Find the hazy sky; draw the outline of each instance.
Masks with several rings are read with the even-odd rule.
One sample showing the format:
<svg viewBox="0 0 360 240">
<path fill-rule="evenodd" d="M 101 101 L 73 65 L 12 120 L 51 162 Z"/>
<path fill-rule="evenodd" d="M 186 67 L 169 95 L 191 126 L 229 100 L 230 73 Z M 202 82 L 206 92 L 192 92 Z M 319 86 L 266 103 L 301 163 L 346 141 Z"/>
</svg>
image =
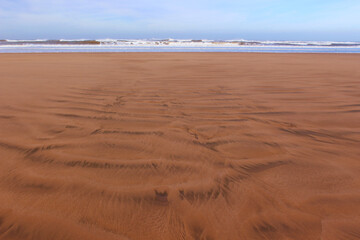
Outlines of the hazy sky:
<svg viewBox="0 0 360 240">
<path fill-rule="evenodd" d="M 98 0 L 0 0 L 0 39 L 29 39 L 44 38 L 48 39 L 65 38 L 188 38 L 228 39 L 289 40 L 319 40 L 360 41 L 360 0 L 218 0 Z"/>
</svg>

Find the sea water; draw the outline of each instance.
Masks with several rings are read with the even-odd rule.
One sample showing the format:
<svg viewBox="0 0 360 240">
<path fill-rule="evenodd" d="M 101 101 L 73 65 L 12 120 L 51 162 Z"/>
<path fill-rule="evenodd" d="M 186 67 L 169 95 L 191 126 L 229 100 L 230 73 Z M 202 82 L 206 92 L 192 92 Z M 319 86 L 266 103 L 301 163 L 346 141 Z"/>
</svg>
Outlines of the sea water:
<svg viewBox="0 0 360 240">
<path fill-rule="evenodd" d="M 99 40 L 86 40 L 83 39 L 79 40 L 0 40 L 0 53 L 46 53 L 69 52 L 248 52 L 271 53 L 360 53 L 360 42 L 314 42 L 292 41 L 264 41 L 232 40 L 219 41 L 211 40 L 176 40 L 172 39 L 160 40 L 115 40 L 111 39 Z"/>
</svg>

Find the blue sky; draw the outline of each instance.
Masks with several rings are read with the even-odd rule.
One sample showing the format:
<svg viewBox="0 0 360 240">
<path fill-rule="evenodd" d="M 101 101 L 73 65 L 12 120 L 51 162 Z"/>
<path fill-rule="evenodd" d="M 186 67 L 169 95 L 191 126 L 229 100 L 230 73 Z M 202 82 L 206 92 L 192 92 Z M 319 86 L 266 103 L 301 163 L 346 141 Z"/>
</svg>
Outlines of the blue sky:
<svg viewBox="0 0 360 240">
<path fill-rule="evenodd" d="M 110 38 L 180 38 L 235 39 L 280 40 L 322 40 L 345 41 L 360 41 L 360 0 L 217 0 L 58 0 L 0 0 L 0 39 L 31 39 L 44 38 L 48 39 L 69 38 L 85 38 L 89 39 Z"/>
</svg>

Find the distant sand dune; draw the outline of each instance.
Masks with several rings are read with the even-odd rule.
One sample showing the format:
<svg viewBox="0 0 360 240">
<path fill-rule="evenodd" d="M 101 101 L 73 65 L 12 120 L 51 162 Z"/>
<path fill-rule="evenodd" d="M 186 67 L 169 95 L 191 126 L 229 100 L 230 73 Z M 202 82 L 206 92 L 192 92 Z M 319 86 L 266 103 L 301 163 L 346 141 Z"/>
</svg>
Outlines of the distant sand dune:
<svg viewBox="0 0 360 240">
<path fill-rule="evenodd" d="M 133 240 L 160 239 L 232 239 L 360 239 L 360 80 L 359 55 L 299 54 L 174 53 L 122 53 L 118 54 L 1 54 L 0 60 L 0 239 L 128 239 Z"/>
</svg>

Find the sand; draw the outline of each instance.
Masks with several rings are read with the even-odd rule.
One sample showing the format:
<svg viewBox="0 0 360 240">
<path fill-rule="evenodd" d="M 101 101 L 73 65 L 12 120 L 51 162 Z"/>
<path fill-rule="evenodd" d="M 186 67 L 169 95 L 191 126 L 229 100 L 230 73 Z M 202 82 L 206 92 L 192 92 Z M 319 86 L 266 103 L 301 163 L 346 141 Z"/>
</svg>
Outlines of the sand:
<svg viewBox="0 0 360 240">
<path fill-rule="evenodd" d="M 150 53 L 60 54 L 0 54 L 0 239 L 60 239 L 129 239 L 133 240 L 192 239 L 212 240 L 223 239 L 320 239 L 325 240 L 360 239 L 360 54 L 273 54 L 219 53 Z"/>
</svg>

